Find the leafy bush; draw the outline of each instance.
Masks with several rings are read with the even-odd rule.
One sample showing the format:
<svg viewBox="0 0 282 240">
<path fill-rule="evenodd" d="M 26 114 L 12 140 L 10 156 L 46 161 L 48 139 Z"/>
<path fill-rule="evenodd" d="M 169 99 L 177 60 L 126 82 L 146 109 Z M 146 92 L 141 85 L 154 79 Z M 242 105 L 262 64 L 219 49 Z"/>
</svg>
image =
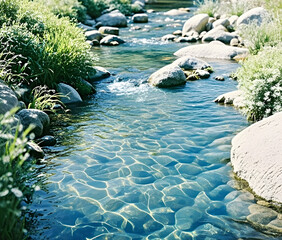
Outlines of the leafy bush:
<svg viewBox="0 0 282 240">
<path fill-rule="evenodd" d="M 92 18 L 96 18 L 99 17 L 104 10 L 107 9 L 108 5 L 106 4 L 104 0 L 79 0 L 82 4 L 82 5 L 86 7 L 87 14 L 91 16 Z"/>
<path fill-rule="evenodd" d="M 256 121 L 280 111 L 282 111 L 282 64 L 281 66 L 282 58 L 282 48 L 281 43 L 279 46 L 272 48 L 267 48 L 262 51 L 258 53 L 258 55 L 251 56 L 244 62 L 242 67 L 238 69 L 235 75 L 238 79 L 239 83 L 239 87 L 244 93 L 244 104 L 245 106 L 244 111 L 248 118 Z"/>
<path fill-rule="evenodd" d="M 52 88 L 59 82 L 64 82 L 75 87 L 77 79 L 85 78 L 93 71 L 92 62 L 92 54 L 90 50 L 90 46 L 85 42 L 85 38 L 82 30 L 76 27 L 75 23 L 69 22 L 67 18 L 58 18 L 47 9 L 37 2 L 30 2 L 27 0 L 21 0 L 18 4 L 18 10 L 16 16 L 16 24 L 8 26 L 3 25 L 0 31 L 0 42 L 1 40 L 0 52 L 6 49 L 8 49 L 12 55 L 18 55 L 18 68 L 13 68 L 13 73 L 18 73 L 19 69 L 26 74 L 26 80 L 31 86 L 46 85 Z"/>
<path fill-rule="evenodd" d="M 0 117 L 0 216 L 1 214 L 0 223 L 0 238 L 10 240 L 23 239 L 26 232 L 24 228 L 24 220 L 23 216 L 25 207 L 22 205 L 22 201 L 29 202 L 33 192 L 36 188 L 32 183 L 34 178 L 31 167 L 31 163 L 26 161 L 30 155 L 26 151 L 25 147 L 27 143 L 27 136 L 29 129 L 24 132 L 20 135 L 20 126 L 13 127 L 13 121 L 12 114 L 15 112 L 11 112 Z"/>
</svg>

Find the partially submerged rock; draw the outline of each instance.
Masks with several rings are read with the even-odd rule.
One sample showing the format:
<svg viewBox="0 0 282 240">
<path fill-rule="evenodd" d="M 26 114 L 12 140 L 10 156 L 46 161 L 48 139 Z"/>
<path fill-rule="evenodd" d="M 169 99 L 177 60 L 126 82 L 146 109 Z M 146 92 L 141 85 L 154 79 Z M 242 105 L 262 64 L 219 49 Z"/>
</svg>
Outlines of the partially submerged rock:
<svg viewBox="0 0 282 240">
<path fill-rule="evenodd" d="M 148 82 L 153 86 L 155 86 L 161 88 L 167 88 L 184 84 L 186 83 L 186 78 L 184 73 L 180 67 L 174 64 L 170 64 L 160 69 L 154 73 L 150 76 Z"/>
<path fill-rule="evenodd" d="M 190 56 L 202 58 L 206 58 L 225 59 L 233 59 L 238 56 L 241 55 L 247 55 L 248 53 L 248 49 L 235 47 L 227 46 L 223 43 L 218 41 L 212 41 L 211 43 L 207 44 L 192 45 L 192 46 L 185 47 L 181 49 L 174 53 L 175 56 L 181 57 L 189 55 Z"/>
<path fill-rule="evenodd" d="M 100 22 L 102 25 L 103 26 L 122 27 L 126 27 L 127 25 L 127 20 L 124 14 L 117 10 L 116 10 L 109 13 L 103 15 L 98 18 L 97 17 L 97 22 Z"/>
<path fill-rule="evenodd" d="M 183 36 L 188 32 L 192 30 L 196 31 L 196 32 L 200 33 L 205 30 L 206 25 L 208 22 L 209 18 L 208 14 L 200 14 L 196 15 L 187 20 L 184 25 L 182 31 Z"/>
<path fill-rule="evenodd" d="M 0 81 L 0 114 L 4 114 L 14 108 L 18 106 L 18 100 L 15 93 L 10 89 L 7 85 Z"/>
<path fill-rule="evenodd" d="M 163 41 L 172 41 L 176 40 L 177 36 L 172 34 L 166 34 L 168 35 L 164 35 L 161 39 Z"/>
<path fill-rule="evenodd" d="M 172 9 L 164 13 L 164 15 L 171 16 L 175 16 L 184 15 L 188 13 L 188 11 L 186 11 L 183 9 Z"/>
<path fill-rule="evenodd" d="M 78 92 L 72 87 L 68 85 L 63 83 L 59 83 L 58 86 L 58 92 L 64 95 L 64 97 L 61 97 L 60 100 L 65 104 L 70 104 L 82 102 L 82 100 Z"/>
<path fill-rule="evenodd" d="M 204 61 L 200 59 L 194 57 L 188 56 L 184 56 L 174 61 L 172 64 L 176 64 L 177 65 L 181 68 L 185 70 L 191 70 L 202 69 L 206 69 L 211 67 L 211 65 Z"/>
<path fill-rule="evenodd" d="M 48 115 L 44 112 L 40 110 L 34 109 L 23 109 L 16 114 L 20 119 L 22 126 L 23 124 L 23 129 L 27 129 L 28 127 L 32 125 L 33 128 L 31 132 L 34 133 L 36 138 L 40 137 L 48 128 L 50 124 L 50 120 Z"/>
<path fill-rule="evenodd" d="M 282 112 L 281 112 L 255 123 L 238 134 L 232 141 L 231 158 L 231 162 L 234 168 L 234 172 L 241 178 L 247 181 L 254 192 L 258 195 L 265 199 L 277 202 L 282 203 L 282 163 L 281 159 L 282 153 Z"/>
<path fill-rule="evenodd" d="M 89 81 L 94 82 L 92 81 L 97 81 L 102 79 L 110 77 L 110 75 L 111 75 L 109 71 L 104 68 L 99 66 L 95 66 L 94 69 L 95 69 L 95 73 L 89 76 L 88 79 Z"/>
<path fill-rule="evenodd" d="M 214 102 L 219 103 L 231 105 L 235 104 L 234 103 L 235 99 L 239 98 L 241 99 L 243 95 L 243 92 L 240 90 L 236 90 L 231 92 L 225 93 L 217 97 L 214 101 Z"/>
<path fill-rule="evenodd" d="M 133 15 L 132 19 L 134 23 L 147 23 L 148 21 L 148 15 L 145 13 L 139 13 L 141 14 L 137 14 Z"/>
<path fill-rule="evenodd" d="M 86 39 L 91 41 L 96 39 L 96 40 L 100 41 L 102 38 L 102 34 L 97 30 L 93 30 L 85 32 Z"/>
<path fill-rule="evenodd" d="M 119 34 L 119 28 L 115 27 L 111 27 L 105 26 L 104 27 L 100 27 L 99 30 L 100 33 L 106 35 L 114 35 L 118 36 Z"/>
<path fill-rule="evenodd" d="M 117 45 L 125 43 L 126 42 L 119 37 L 114 35 L 109 35 L 105 37 L 101 40 L 100 44 L 102 45 L 106 45 L 110 46 Z"/>
</svg>

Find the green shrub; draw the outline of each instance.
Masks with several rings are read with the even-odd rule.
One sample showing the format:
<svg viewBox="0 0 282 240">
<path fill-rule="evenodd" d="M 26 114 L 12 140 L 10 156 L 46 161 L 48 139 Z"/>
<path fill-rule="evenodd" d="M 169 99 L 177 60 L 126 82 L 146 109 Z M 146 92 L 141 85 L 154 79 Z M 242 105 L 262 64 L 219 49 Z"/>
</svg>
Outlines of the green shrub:
<svg viewBox="0 0 282 240">
<path fill-rule="evenodd" d="M 1 239 L 10 240 L 24 239 L 26 232 L 24 228 L 24 220 L 23 216 L 25 207 L 21 204 L 24 202 L 29 202 L 34 191 L 36 189 L 32 182 L 35 180 L 31 168 L 31 162 L 26 161 L 29 156 L 25 149 L 27 142 L 27 135 L 30 129 L 27 130 L 20 135 L 20 126 L 12 127 L 13 118 L 12 117 L 13 112 L 5 114 L 4 116 L 0 116 L 0 217 L 0 235 Z"/>
<path fill-rule="evenodd" d="M 14 0 L 0 0 L 0 25 L 1 27 L 4 23 L 8 24 L 12 22 L 12 21 L 16 19 L 17 12 L 19 7 L 16 1 Z"/>
<path fill-rule="evenodd" d="M 281 66 L 282 58 L 282 48 L 281 43 L 279 46 L 272 48 L 267 48 L 257 54 L 258 55 L 251 56 L 244 62 L 241 68 L 239 68 L 235 74 L 238 79 L 239 83 L 239 87 L 244 93 L 244 103 L 245 107 L 243 110 L 249 119 L 256 121 L 280 111 L 282 111 L 282 64 Z"/>
<path fill-rule="evenodd" d="M 75 87 L 76 79 L 85 78 L 93 71 L 92 62 L 93 56 L 90 50 L 90 46 L 85 42 L 85 38 L 83 32 L 66 18 L 58 18 L 47 9 L 37 2 L 30 2 L 27 0 L 22 0 L 18 3 L 18 7 L 16 24 L 9 26 L 3 25 L 0 31 L 0 39 L 1 43 L 0 52 L 7 48 L 13 55 L 19 55 L 18 60 L 18 69 L 13 68 L 13 73 L 18 73 L 19 70 L 24 71 L 26 77 L 26 81 L 33 87 L 40 85 L 46 85 L 53 89 L 57 83 L 62 82 L 66 83 Z"/>
<path fill-rule="evenodd" d="M 245 38 L 246 45 L 249 49 L 251 54 L 256 54 L 265 47 L 269 46 L 273 47 L 281 43 L 282 39 L 282 24 L 281 19 L 278 15 L 277 17 L 273 17 L 273 20 L 270 21 L 269 19 L 265 21 L 259 26 L 258 26 L 254 23 L 255 24 L 244 25 L 240 29 L 240 33 L 244 40 Z"/>
<path fill-rule="evenodd" d="M 82 4 L 82 5 L 86 7 L 87 14 L 91 16 L 92 18 L 96 18 L 100 16 L 101 16 L 101 14 L 106 8 L 107 10 L 108 5 L 106 4 L 104 0 L 79 0 Z"/>
</svg>

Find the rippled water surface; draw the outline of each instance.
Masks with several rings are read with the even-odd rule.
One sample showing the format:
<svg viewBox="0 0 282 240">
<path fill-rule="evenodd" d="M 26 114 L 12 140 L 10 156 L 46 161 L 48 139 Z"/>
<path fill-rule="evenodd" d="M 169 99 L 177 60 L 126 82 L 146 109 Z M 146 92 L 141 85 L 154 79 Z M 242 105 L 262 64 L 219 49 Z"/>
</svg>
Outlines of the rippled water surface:
<svg viewBox="0 0 282 240">
<path fill-rule="evenodd" d="M 246 218 L 250 213 L 248 207 L 256 202 L 252 194 L 243 190 L 237 190 L 238 184 L 232 175 L 232 170 L 229 163 L 230 143 L 233 136 L 248 125 L 244 117 L 231 107 L 225 107 L 213 103 L 214 98 L 223 93 L 236 89 L 236 82 L 228 78 L 224 83 L 213 80 L 214 75 L 228 74 L 238 68 L 236 62 L 208 60 L 216 71 L 210 79 L 189 82 L 184 86 L 167 89 L 158 89 L 149 86 L 146 82 L 150 74 L 175 59 L 173 53 L 186 44 L 160 42 L 159 37 L 178 29 L 190 15 L 169 18 L 161 13 L 150 14 L 151 23 L 138 25 L 142 30 L 133 30 L 131 22 L 128 28 L 122 30 L 120 35 L 128 42 L 118 47 L 101 47 L 93 50 L 99 59 L 99 64 L 109 69 L 115 75 L 95 84 L 98 93 L 84 105 L 73 108 L 72 113 L 57 121 L 52 130 L 59 139 L 59 144 L 49 150 L 45 172 L 47 192 L 41 191 L 36 194 L 32 209 L 37 209 L 38 221 L 33 237 L 37 239 L 159 239 L 280 239 L 279 236 L 267 234 L 249 224 Z"/>
</svg>

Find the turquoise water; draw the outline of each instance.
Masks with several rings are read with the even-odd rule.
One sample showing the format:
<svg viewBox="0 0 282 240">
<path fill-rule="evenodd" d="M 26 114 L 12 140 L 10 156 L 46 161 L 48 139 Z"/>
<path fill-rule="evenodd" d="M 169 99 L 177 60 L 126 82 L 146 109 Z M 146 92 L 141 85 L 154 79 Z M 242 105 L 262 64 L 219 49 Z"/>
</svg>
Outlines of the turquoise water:
<svg viewBox="0 0 282 240">
<path fill-rule="evenodd" d="M 58 145 L 48 149 L 46 160 L 47 164 L 42 173 L 46 180 L 45 186 L 46 190 L 37 192 L 32 207 L 37 216 L 36 231 L 31 235 L 35 239 L 121 239 L 197 239 L 282 239 L 270 233 L 266 234 L 259 228 L 255 228 L 245 219 L 249 214 L 248 207 L 256 203 L 254 196 L 246 190 L 240 188 L 238 182 L 234 179 L 229 161 L 231 140 L 237 133 L 248 125 L 244 117 L 231 107 L 216 105 L 213 101 L 218 95 L 236 89 L 236 82 L 227 78 L 225 82 L 218 82 L 212 78 L 217 75 L 229 74 L 239 66 L 236 62 L 208 60 L 215 70 L 211 78 L 188 83 L 184 86 L 167 89 L 158 89 L 149 86 L 146 82 L 150 74 L 174 60 L 173 53 L 187 44 L 160 42 L 159 37 L 178 29 L 190 15 L 177 17 L 168 17 L 159 12 L 150 15 L 151 23 L 141 25 L 138 31 L 131 29 L 132 24 L 119 35 L 128 42 L 118 47 L 103 47 L 93 49 L 100 65 L 109 69 L 114 75 L 95 84 L 98 93 L 84 104 L 73 109 L 71 114 L 59 116 L 51 130 L 59 139 Z"/>
</svg>

